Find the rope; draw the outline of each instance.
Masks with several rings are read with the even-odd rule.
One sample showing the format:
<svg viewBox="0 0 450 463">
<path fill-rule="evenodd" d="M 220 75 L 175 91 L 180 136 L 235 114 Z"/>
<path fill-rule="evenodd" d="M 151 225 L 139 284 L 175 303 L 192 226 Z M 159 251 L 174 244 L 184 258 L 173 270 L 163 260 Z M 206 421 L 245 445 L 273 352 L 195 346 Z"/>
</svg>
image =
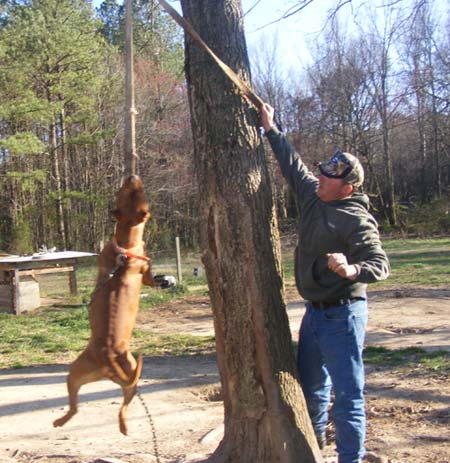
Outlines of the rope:
<svg viewBox="0 0 450 463">
<path fill-rule="evenodd" d="M 153 449 L 156 460 L 157 463 L 161 463 L 159 449 L 158 441 L 157 438 L 155 425 L 151 414 L 147 406 L 147 405 L 139 391 L 138 387 L 136 390 L 136 394 L 138 397 L 144 409 L 151 429 L 153 445 Z"/>
</svg>

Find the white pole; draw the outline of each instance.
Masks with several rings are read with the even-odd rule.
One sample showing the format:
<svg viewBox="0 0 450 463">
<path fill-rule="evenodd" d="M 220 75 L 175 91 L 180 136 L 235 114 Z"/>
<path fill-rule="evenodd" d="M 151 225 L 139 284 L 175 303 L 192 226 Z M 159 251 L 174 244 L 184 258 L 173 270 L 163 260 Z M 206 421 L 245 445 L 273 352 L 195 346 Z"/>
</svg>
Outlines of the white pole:
<svg viewBox="0 0 450 463">
<path fill-rule="evenodd" d="M 176 257 L 177 269 L 178 283 L 181 284 L 182 282 L 181 260 L 180 249 L 180 240 L 178 236 L 176 238 Z"/>
</svg>

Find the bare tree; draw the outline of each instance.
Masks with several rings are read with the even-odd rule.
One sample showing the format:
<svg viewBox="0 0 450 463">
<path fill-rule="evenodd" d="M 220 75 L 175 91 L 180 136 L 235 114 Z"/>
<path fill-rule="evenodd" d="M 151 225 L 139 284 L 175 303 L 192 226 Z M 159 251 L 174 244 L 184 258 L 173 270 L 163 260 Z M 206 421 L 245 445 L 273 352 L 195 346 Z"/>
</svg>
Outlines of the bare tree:
<svg viewBox="0 0 450 463">
<path fill-rule="evenodd" d="M 316 42 L 312 55 L 315 62 L 308 69 L 308 79 L 310 91 L 309 106 L 306 99 L 299 99 L 298 103 L 303 106 L 302 146 L 314 159 L 322 159 L 324 151 L 330 151 L 337 147 L 352 152 L 361 157 L 369 174 L 366 183 L 366 188 L 370 191 L 376 191 L 382 211 L 386 210 L 381 179 L 384 178 L 384 169 L 380 172 L 377 146 L 379 119 L 373 104 L 373 97 L 371 93 L 370 77 L 365 65 L 366 56 L 361 47 L 361 39 L 347 34 L 340 24 L 337 17 L 333 17 L 324 30 L 324 36 Z"/>
<path fill-rule="evenodd" d="M 391 225 L 397 225 L 397 216 L 395 198 L 395 178 L 393 168 L 391 137 L 393 126 L 393 120 L 404 95 L 399 90 L 395 84 L 398 71 L 395 67 L 393 58 L 395 42 L 398 30 L 402 24 L 401 11 L 393 8 L 382 9 L 383 17 L 378 20 L 374 14 L 370 22 L 360 25 L 360 34 L 365 60 L 364 64 L 368 72 L 367 91 L 372 98 L 372 102 L 377 113 L 380 128 L 381 150 L 383 156 L 384 174 L 384 181 L 383 196 L 385 213 Z"/>
<path fill-rule="evenodd" d="M 275 116 L 277 125 L 284 130 L 289 130 L 288 123 L 289 119 L 289 95 L 294 87 L 292 79 L 288 79 L 279 54 L 278 45 L 278 36 L 274 35 L 271 39 L 259 42 L 253 51 L 251 67 L 252 69 L 252 80 L 256 92 L 263 100 L 268 102 L 277 109 Z M 288 214 L 288 202 L 290 202 L 290 192 L 289 187 L 281 175 L 277 175 L 278 171 L 278 167 L 275 158 L 269 158 L 268 160 L 277 208 L 278 213 L 282 218 L 286 218 Z"/>
<path fill-rule="evenodd" d="M 427 2 L 417 1 L 414 13 L 407 23 L 403 37 L 405 63 L 409 87 L 414 100 L 409 99 L 411 104 L 409 109 L 415 113 L 416 124 L 418 137 L 418 149 L 420 168 L 417 180 L 421 193 L 420 195 L 422 202 L 427 202 L 434 197 L 441 197 L 443 192 L 442 177 L 442 156 L 440 146 L 440 121 L 444 115 L 442 110 L 445 106 L 439 87 L 438 61 L 441 53 L 436 38 L 437 25 L 430 6 Z"/>
</svg>

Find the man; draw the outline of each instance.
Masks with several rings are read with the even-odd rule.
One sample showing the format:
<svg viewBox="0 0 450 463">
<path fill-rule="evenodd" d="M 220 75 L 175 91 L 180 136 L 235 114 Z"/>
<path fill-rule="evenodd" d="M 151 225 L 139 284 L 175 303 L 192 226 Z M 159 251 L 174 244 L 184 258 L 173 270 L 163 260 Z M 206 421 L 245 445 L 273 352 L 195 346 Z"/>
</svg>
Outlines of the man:
<svg viewBox="0 0 450 463">
<path fill-rule="evenodd" d="M 364 171 L 359 161 L 351 154 L 337 151 L 330 161 L 318 165 L 320 172 L 318 179 L 310 172 L 283 135 L 273 125 L 274 109 L 265 103 L 260 111 L 262 125 L 281 168 L 282 173 L 294 190 L 300 205 L 299 241 L 295 254 L 295 277 L 298 290 L 306 301 L 306 312 L 301 324 L 298 349 L 298 361 L 299 375 L 314 430 L 321 448 L 326 444 L 325 432 L 328 416 L 331 388 L 334 388 L 335 398 L 332 415 L 336 430 L 336 447 L 339 463 L 359 463 L 364 456 L 365 416 L 363 392 L 364 384 L 364 370 L 362 354 L 368 312 L 366 290 L 367 284 L 387 278 L 389 271 L 388 259 L 381 247 L 376 221 L 368 211 L 369 201 L 367 196 L 357 191 L 364 181 Z"/>
</svg>

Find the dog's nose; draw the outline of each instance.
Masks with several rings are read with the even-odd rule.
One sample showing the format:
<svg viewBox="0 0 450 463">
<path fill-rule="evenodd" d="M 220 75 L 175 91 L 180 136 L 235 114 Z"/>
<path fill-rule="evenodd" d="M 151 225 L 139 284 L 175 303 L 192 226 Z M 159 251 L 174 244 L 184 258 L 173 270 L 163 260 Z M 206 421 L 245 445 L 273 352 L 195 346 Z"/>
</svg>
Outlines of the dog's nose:
<svg viewBox="0 0 450 463">
<path fill-rule="evenodd" d="M 137 188 L 141 188 L 143 184 L 141 178 L 137 175 L 131 175 L 125 180 L 124 185 L 131 187 Z"/>
</svg>

